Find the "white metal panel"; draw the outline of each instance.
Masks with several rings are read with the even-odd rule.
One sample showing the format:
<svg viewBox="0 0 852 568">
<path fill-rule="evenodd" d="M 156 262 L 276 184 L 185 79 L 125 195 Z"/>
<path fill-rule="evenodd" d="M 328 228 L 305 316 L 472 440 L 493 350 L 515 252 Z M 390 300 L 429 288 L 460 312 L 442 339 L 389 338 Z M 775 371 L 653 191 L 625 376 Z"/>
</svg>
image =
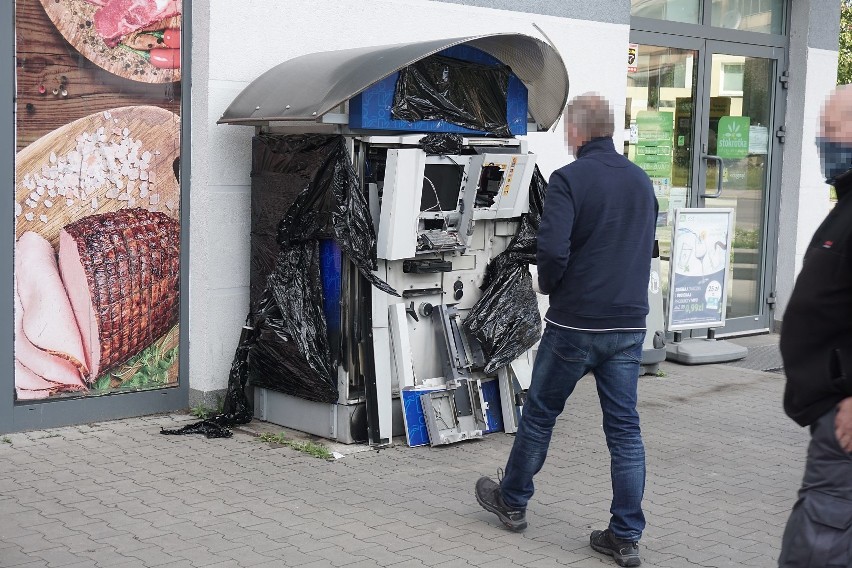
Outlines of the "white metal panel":
<svg viewBox="0 0 852 568">
<path fill-rule="evenodd" d="M 371 285 L 371 308 L 372 326 L 375 328 L 388 328 L 388 315 L 387 308 L 388 302 L 395 298 Z M 388 282 L 386 262 L 378 259 L 378 270 L 374 271 L 377 276 L 386 282 Z"/>
<path fill-rule="evenodd" d="M 387 157 L 379 226 L 377 238 L 377 256 L 382 259 L 396 260 L 414 257 L 416 253 L 417 231 L 423 175 L 425 167 L 425 152 L 419 149 L 388 150 Z"/>
<path fill-rule="evenodd" d="M 392 420 L 392 387 L 391 380 L 392 372 L 391 365 L 389 328 L 373 328 L 374 365 L 376 382 L 378 426 L 379 438 L 390 440 L 392 436 L 393 425 Z"/>
<path fill-rule="evenodd" d="M 397 391 L 407 387 L 412 387 L 416 384 L 412 357 L 411 342 L 407 320 L 407 316 L 404 304 L 399 303 L 388 306 L 390 325 L 390 341 L 392 357 L 393 381 L 392 390 Z"/>
</svg>

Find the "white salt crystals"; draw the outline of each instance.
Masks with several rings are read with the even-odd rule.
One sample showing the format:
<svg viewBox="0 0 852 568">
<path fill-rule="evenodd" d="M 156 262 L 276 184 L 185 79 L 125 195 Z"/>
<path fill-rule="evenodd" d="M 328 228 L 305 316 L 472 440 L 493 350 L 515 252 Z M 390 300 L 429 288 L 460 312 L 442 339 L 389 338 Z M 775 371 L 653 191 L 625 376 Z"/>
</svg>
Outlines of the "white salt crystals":
<svg viewBox="0 0 852 568">
<path fill-rule="evenodd" d="M 103 111 L 103 118 L 110 123 L 108 128 L 99 127 L 93 132 L 83 132 L 76 137 L 74 148 L 63 155 L 51 151 L 47 159 L 32 172 L 23 176 L 19 184 L 29 192 L 24 202 L 15 204 L 15 217 L 23 216 L 30 222 L 37 216 L 44 223 L 48 217 L 37 209 L 42 205 L 50 209 L 56 202 L 63 203 L 68 207 L 79 206 L 89 203 L 93 212 L 107 200 L 119 200 L 133 206 L 137 201 L 132 194 L 138 189 L 140 198 L 147 198 L 155 182 L 154 170 L 150 169 L 159 151 L 150 152 L 142 147 L 142 141 L 132 138 L 129 127 L 121 127 L 109 111 Z M 159 201 L 159 195 L 150 194 L 149 204 L 154 207 Z M 37 211 L 24 213 L 24 206 Z"/>
</svg>

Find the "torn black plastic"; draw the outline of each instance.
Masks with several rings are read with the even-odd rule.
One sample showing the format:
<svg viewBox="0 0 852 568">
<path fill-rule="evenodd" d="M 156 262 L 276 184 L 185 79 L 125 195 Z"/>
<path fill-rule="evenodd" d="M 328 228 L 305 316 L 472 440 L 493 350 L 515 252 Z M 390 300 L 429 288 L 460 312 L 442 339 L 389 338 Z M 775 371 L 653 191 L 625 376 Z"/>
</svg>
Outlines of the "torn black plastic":
<svg viewBox="0 0 852 568">
<path fill-rule="evenodd" d="M 367 205 L 342 136 L 310 136 L 264 137 L 257 143 L 254 167 L 256 172 L 274 167 L 276 176 L 295 176 L 278 180 L 289 183 L 302 179 L 308 180 L 305 188 L 280 215 L 275 234 L 277 253 L 267 273 L 264 287 L 252 304 L 251 320 L 258 337 L 250 355 L 249 380 L 251 384 L 317 402 L 332 403 L 338 400 L 336 349 L 331 348 L 326 317 L 323 311 L 323 291 L 320 270 L 319 242 L 324 239 L 332 239 L 363 276 L 379 289 L 397 295 L 396 291 L 373 273 L 377 266 L 375 232 Z M 260 211 L 256 220 L 267 236 L 273 219 Z"/>
<path fill-rule="evenodd" d="M 507 98 L 508 84 L 511 72 L 506 65 L 484 65 L 438 55 L 432 55 L 402 69 L 397 80 L 391 112 L 393 118 L 413 122 L 424 120 L 443 120 L 469 129 L 503 137 L 511 136 L 507 120 Z"/>
<path fill-rule="evenodd" d="M 253 386 L 267 388 L 309 400 L 328 403 L 336 402 L 338 397 L 336 374 L 336 362 L 332 361 L 328 340 L 326 320 L 322 308 L 322 287 L 320 279 L 318 253 L 318 240 L 282 247 L 265 291 L 253 310 L 253 325 L 257 334 L 257 341 L 251 352 L 249 372 L 250 382 Z"/>
<path fill-rule="evenodd" d="M 536 344 L 541 336 L 541 317 L 528 266 L 536 262 L 537 232 L 540 225 L 542 205 L 546 191 L 547 184 L 536 165 L 530 188 L 530 212 L 522 216 L 518 231 L 506 250 L 492 260 L 486 268 L 482 286 L 483 294 L 471 310 L 463 323 L 463 327 L 481 343 L 487 362 L 483 371 L 490 374 L 507 365 Z"/>
<path fill-rule="evenodd" d="M 228 427 L 236 425 L 249 423 L 253 417 L 253 409 L 245 390 L 248 378 L 248 355 L 255 342 L 256 336 L 254 329 L 246 325 L 243 329 L 231 368 L 227 390 L 223 405 L 222 413 L 212 418 L 188 425 L 176 430 L 161 429 L 161 434 L 172 435 L 197 434 L 203 434 L 208 438 L 229 438 L 233 435 Z"/>
<path fill-rule="evenodd" d="M 342 251 L 372 285 L 387 293 L 398 296 L 397 292 L 372 272 L 377 269 L 376 236 L 367 202 L 359 186 L 357 176 L 346 148 L 344 137 L 334 137 L 335 143 L 306 190 L 299 195 L 282 220 L 278 229 L 278 244 L 283 248 L 292 244 L 329 238 L 334 240 L 340 247 Z"/>
<path fill-rule="evenodd" d="M 337 144 L 337 137 L 325 135 L 301 135 L 279 136 L 261 134 L 254 137 L 252 142 L 251 199 L 251 248 L 250 301 L 252 305 L 258 301 L 266 286 L 267 277 L 273 270 L 280 248 L 277 241 L 279 224 L 298 196 L 309 186 L 315 174 Z"/>
<path fill-rule="evenodd" d="M 463 136 L 453 133 L 433 133 L 425 136 L 420 140 L 419 145 L 428 155 L 460 155 L 463 144 Z"/>
<path fill-rule="evenodd" d="M 204 434 L 206 438 L 230 438 L 233 434 L 231 430 L 226 427 L 220 425 L 213 421 L 208 420 L 204 420 L 195 423 L 186 425 L 179 429 L 170 430 L 168 429 L 161 429 L 160 433 L 166 435 Z"/>
</svg>

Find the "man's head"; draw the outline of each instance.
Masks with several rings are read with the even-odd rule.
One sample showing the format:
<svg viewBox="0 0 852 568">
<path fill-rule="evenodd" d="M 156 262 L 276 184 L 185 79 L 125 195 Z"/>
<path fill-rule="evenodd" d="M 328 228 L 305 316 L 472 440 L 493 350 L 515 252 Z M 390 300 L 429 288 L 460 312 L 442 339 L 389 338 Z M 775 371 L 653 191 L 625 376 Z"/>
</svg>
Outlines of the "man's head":
<svg viewBox="0 0 852 568">
<path fill-rule="evenodd" d="M 612 109 L 608 101 L 597 93 L 591 92 L 576 96 L 568 105 L 564 113 L 566 141 L 566 145 L 575 152 L 586 143 L 594 138 L 603 137 L 612 137 L 614 130 L 614 121 Z"/>
<path fill-rule="evenodd" d="M 826 182 L 832 184 L 852 169 L 852 85 L 843 85 L 835 89 L 828 97 L 823 107 L 820 123 L 820 131 L 817 138 L 818 146 Z"/>
</svg>

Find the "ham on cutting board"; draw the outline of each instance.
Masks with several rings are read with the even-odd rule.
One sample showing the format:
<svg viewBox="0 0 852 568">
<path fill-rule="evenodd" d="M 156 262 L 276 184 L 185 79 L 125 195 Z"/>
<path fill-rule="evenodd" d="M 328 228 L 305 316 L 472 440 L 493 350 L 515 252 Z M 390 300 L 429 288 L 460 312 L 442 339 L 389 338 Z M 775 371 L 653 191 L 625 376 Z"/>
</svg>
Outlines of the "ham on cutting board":
<svg viewBox="0 0 852 568">
<path fill-rule="evenodd" d="M 23 311 L 22 326 L 25 334 L 30 343 L 39 349 L 68 361 L 85 375 L 89 370 L 84 352 L 79 328 L 67 294 L 59 273 L 54 249 L 46 239 L 34 232 L 29 231 L 20 236 L 16 244 L 15 263 L 15 275 L 18 294 Z"/>
<path fill-rule="evenodd" d="M 15 337 L 14 341 L 15 359 L 35 374 L 54 384 L 55 390 L 70 391 L 84 390 L 85 386 L 82 380 L 80 372 L 74 365 L 67 360 L 49 353 L 38 348 L 30 342 L 24 331 L 23 324 L 24 313 L 15 287 L 14 294 L 15 314 Z M 16 387 L 18 378 L 16 375 Z"/>
<path fill-rule="evenodd" d="M 179 318 L 180 223 L 163 213 L 133 208 L 83 218 L 66 226 L 59 235 L 59 261 L 60 271 L 81 333 L 91 380 L 123 363 L 169 331 Z"/>
</svg>

